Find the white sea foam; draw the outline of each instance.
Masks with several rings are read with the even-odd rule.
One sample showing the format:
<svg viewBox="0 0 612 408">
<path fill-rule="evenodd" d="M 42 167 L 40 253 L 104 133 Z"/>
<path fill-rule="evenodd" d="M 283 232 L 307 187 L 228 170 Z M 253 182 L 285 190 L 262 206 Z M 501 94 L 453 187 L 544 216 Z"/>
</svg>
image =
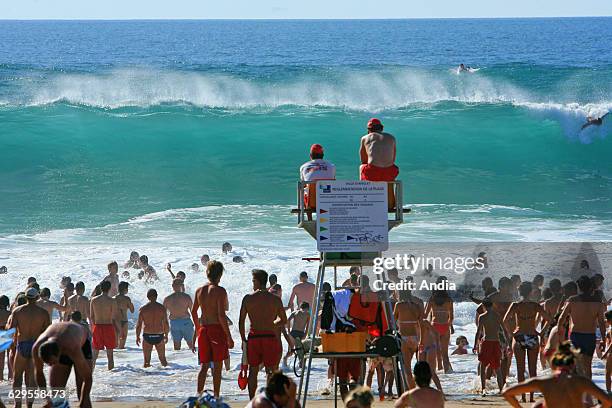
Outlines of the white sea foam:
<svg viewBox="0 0 612 408">
<path fill-rule="evenodd" d="M 360 71 L 333 73 L 326 76 L 299 75 L 292 79 L 275 81 L 250 79 L 219 73 L 160 71 L 141 69 L 121 69 L 99 74 L 62 74 L 53 76 L 29 90 L 24 90 L 25 98 L 24 102 L 31 105 L 41 105 L 60 101 L 103 108 L 118 108 L 126 106 L 150 106 L 165 103 L 184 103 L 202 107 L 236 109 L 244 108 L 292 106 L 304 106 L 309 107 L 324 106 L 356 110 L 375 111 L 400 108 L 415 104 L 455 101 L 469 103 L 509 103 L 517 101 L 527 101 L 525 93 L 509 83 L 489 79 L 483 76 L 459 77 L 439 74 L 422 70 L 405 68 L 385 71 Z"/>
<path fill-rule="evenodd" d="M 286 303 L 300 271 L 305 270 L 314 278 L 318 263 L 302 261 L 303 256 L 317 256 L 315 242 L 295 226 L 295 219 L 288 214 L 289 206 L 212 206 L 198 208 L 174 209 L 148 214 L 118 223 L 95 228 L 83 228 L 51 231 L 32 234 L 13 234 L 0 237 L 0 264 L 8 266 L 9 275 L 0 275 L 0 292 L 12 296 L 23 288 L 28 276 L 37 276 L 40 284 L 51 289 L 53 299 L 59 300 L 59 279 L 65 275 L 84 281 L 88 292 L 106 275 L 106 263 L 111 260 L 125 261 L 132 249 L 147 254 L 160 276 L 160 281 L 150 286 L 138 280 L 132 270 L 130 295 L 138 308 L 144 303 L 146 291 L 151 287 L 156 288 L 162 298 L 170 293 L 170 275 L 163 270 L 166 263 L 171 261 L 174 271 L 184 270 L 187 274 L 186 292 L 191 293 L 206 280 L 202 272 L 192 272 L 189 266 L 205 253 L 225 263 L 227 269 L 221 281 L 230 294 L 230 318 L 237 323 L 241 297 L 250 291 L 249 276 L 252 268 L 261 268 L 278 275 Z M 583 241 L 609 238 L 610 225 L 597 221 L 547 220 L 535 211 L 518 207 L 486 205 L 473 206 L 425 204 L 416 206 L 404 225 L 392 232 L 391 239 L 395 242 L 468 241 L 572 240 Z M 163 369 L 156 363 L 149 369 L 141 369 L 141 352 L 135 347 L 133 330 L 129 335 L 128 351 L 117 352 L 117 367 L 111 374 L 104 371 L 104 357 L 100 361 L 95 373 L 94 396 L 99 399 L 110 398 L 118 399 L 166 398 L 175 400 L 194 393 L 196 376 L 196 358 L 188 351 L 174 352 L 168 348 L 169 367 Z M 452 358 L 457 374 L 441 375 L 445 389 L 452 394 L 474 392 L 473 381 L 464 380 L 476 378 L 475 356 Z M 474 333 L 472 304 L 458 305 L 455 335 L 465 334 L 471 341 Z M 230 241 L 247 263 L 241 264 L 232 263 L 231 256 L 219 253 L 223 241 Z M 236 385 L 237 372 L 225 373 L 224 389 L 225 395 L 242 396 Z M 316 362 L 312 384 L 324 385 L 326 363 Z M 238 363 L 240 355 L 238 348 L 232 352 L 232 366 Z M 234 339 L 240 339 L 236 325 L 231 328 Z M 6 390 L 8 383 L 2 383 L 0 391 Z M 135 316 L 130 316 L 131 326 L 135 323 Z M 468 210 L 457 217 L 457 210 Z M 342 279 L 347 271 L 340 271 Z M 596 362 L 599 371 L 601 363 Z"/>
</svg>

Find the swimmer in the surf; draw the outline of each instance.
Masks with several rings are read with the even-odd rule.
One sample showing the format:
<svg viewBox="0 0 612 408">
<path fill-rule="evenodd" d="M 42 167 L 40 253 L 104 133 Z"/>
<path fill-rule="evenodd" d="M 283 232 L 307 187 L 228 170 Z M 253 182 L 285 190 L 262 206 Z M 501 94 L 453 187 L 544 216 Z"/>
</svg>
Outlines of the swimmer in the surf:
<svg viewBox="0 0 612 408">
<path fill-rule="evenodd" d="M 600 117 L 596 118 L 591 116 L 587 116 L 586 121 L 587 122 L 582 125 L 581 130 L 582 130 L 590 126 L 600 126 L 603 124 L 603 120 L 609 113 L 608 111 L 607 113 Z"/>
</svg>

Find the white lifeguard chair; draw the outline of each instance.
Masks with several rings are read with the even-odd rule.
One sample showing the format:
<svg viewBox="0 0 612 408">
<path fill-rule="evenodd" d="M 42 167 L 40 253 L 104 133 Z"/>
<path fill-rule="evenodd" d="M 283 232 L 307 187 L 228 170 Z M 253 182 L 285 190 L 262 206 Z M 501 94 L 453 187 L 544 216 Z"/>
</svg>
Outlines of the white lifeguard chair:
<svg viewBox="0 0 612 408">
<path fill-rule="evenodd" d="M 319 314 L 321 306 L 322 288 L 325 278 L 326 268 L 333 267 L 333 283 L 334 291 L 338 289 L 337 267 L 372 266 L 375 258 L 383 256 L 381 250 L 373 252 L 320 252 L 318 269 L 315 288 L 315 303 L 310 312 L 310 321 L 306 338 L 310 338 L 310 347 L 304 351 L 304 357 L 301 362 L 301 372 L 298 390 L 298 398 L 304 408 L 307 402 L 310 379 L 310 374 L 313 358 L 335 359 L 346 357 L 357 357 L 362 358 L 377 357 L 381 355 L 372 352 L 358 353 L 330 353 L 318 352 L 315 346 L 316 331 L 319 321 Z M 297 185 L 297 208 L 291 210 L 292 214 L 297 214 L 297 226 L 302 228 L 313 238 L 317 241 L 317 209 L 313 202 L 313 193 L 316 194 L 318 183 L 326 183 L 326 181 L 312 182 L 299 181 Z M 404 215 L 412 210 L 403 207 L 403 193 L 401 181 L 388 182 L 387 189 L 387 232 L 403 223 Z M 405 375 L 406 369 L 401 351 L 393 357 L 397 383 L 401 390 L 408 389 Z M 392 306 L 388 295 L 383 308 L 384 316 L 388 328 L 396 335 L 398 329 L 394 318 Z M 334 406 L 337 407 L 337 401 L 338 387 L 336 370 L 334 370 Z M 382 278 L 386 280 L 383 272 Z"/>
</svg>

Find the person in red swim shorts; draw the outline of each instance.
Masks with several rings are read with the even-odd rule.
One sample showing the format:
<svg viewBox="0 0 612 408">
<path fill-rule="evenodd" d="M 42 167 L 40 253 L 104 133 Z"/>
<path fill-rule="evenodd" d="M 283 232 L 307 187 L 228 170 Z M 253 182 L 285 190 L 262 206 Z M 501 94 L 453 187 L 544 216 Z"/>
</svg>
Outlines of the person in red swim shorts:
<svg viewBox="0 0 612 408">
<path fill-rule="evenodd" d="M 200 370 L 198 374 L 197 387 L 198 394 L 203 392 L 210 363 L 213 363 L 212 375 L 213 379 L 213 391 L 216 398 L 220 396 L 221 377 L 223 361 L 229 357 L 229 349 L 234 347 L 234 343 L 230 333 L 226 313 L 228 299 L 226 290 L 219 285 L 224 270 L 223 263 L 213 260 L 206 263 L 206 272 L 208 283 L 197 289 L 191 313 L 196 330 L 197 341 Z M 201 315 L 197 316 L 200 309 Z"/>
<path fill-rule="evenodd" d="M 486 389 L 487 367 L 496 372 L 496 376 L 500 392 L 502 392 L 506 380 L 504 370 L 501 369 L 502 357 L 508 350 L 502 350 L 500 339 L 500 331 L 505 339 L 510 339 L 509 334 L 503 324 L 501 316 L 494 310 L 493 303 L 489 298 L 485 298 L 482 304 L 486 311 L 478 316 L 478 325 L 474 345 L 474 350 L 478 352 L 478 359 L 480 363 L 480 376 L 481 380 L 482 394 L 485 395 Z"/>
<path fill-rule="evenodd" d="M 394 181 L 399 173 L 399 168 L 395 165 L 396 153 L 396 140 L 394 136 L 383 131 L 383 126 L 380 120 L 376 118 L 371 118 L 367 125 L 367 134 L 361 138 L 360 153 L 361 162 L 360 171 L 360 179 L 370 181 Z"/>
<path fill-rule="evenodd" d="M 268 278 L 268 274 L 264 270 L 256 269 L 251 272 L 254 293 L 246 295 L 242 301 L 239 320 L 239 329 L 242 340 L 247 344 L 247 355 L 249 367 L 248 382 L 249 396 L 251 400 L 254 396 L 257 388 L 257 378 L 260 365 L 264 365 L 268 377 L 277 370 L 282 354 L 282 348 L 279 336 L 280 328 L 285 326 L 287 319 L 281 299 L 267 291 L 266 287 Z M 247 316 L 250 322 L 250 330 L 247 338 L 245 323 Z"/>
<path fill-rule="evenodd" d="M 114 368 L 114 362 L 113 351 L 116 346 L 116 337 L 115 328 L 113 321 L 117 308 L 115 299 L 109 296 L 109 292 L 111 288 L 111 282 L 104 281 L 100 284 L 101 294 L 92 298 L 90 304 L 90 318 L 92 322 L 92 335 L 93 339 L 92 344 L 93 348 L 94 366 L 99 354 L 99 350 L 106 350 L 108 365 L 108 369 L 111 370 Z"/>
</svg>

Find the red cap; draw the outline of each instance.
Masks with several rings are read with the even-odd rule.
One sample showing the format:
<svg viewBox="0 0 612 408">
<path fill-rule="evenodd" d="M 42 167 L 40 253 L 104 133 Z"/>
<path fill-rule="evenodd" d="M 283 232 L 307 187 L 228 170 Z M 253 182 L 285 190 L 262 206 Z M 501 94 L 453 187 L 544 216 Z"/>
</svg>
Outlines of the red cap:
<svg viewBox="0 0 612 408">
<path fill-rule="evenodd" d="M 323 154 L 324 152 L 323 147 L 319 144 L 313 144 L 310 148 L 310 154 Z"/>
<path fill-rule="evenodd" d="M 372 118 L 368 121 L 367 128 L 369 129 L 373 128 L 375 126 L 381 126 L 382 128 L 382 124 L 380 120 L 376 118 Z"/>
</svg>

